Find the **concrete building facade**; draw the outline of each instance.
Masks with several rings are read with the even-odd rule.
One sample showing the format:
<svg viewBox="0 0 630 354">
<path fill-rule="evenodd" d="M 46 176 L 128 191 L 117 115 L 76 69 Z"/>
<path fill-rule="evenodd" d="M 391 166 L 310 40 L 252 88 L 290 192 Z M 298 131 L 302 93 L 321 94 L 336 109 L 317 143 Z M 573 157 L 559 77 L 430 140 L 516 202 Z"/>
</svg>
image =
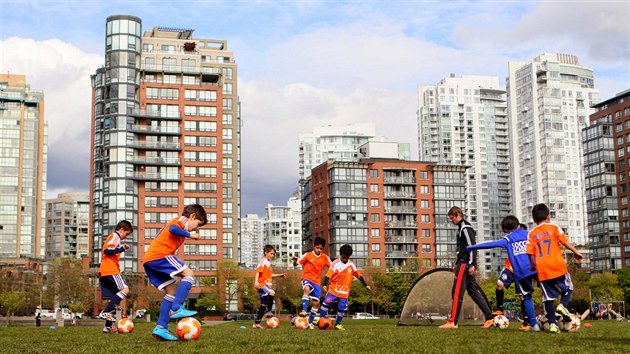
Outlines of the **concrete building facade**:
<svg viewBox="0 0 630 354">
<path fill-rule="evenodd" d="M 587 226 L 583 150 L 581 138 L 583 129 L 588 125 L 588 117 L 594 111 L 591 107 L 599 101 L 598 93 L 594 86 L 593 70 L 580 64 L 576 55 L 545 53 L 528 62 L 508 62 L 507 93 L 510 123 L 512 174 L 512 194 L 515 215 L 521 220 L 532 226 L 531 209 L 535 204 L 544 203 L 550 207 L 552 221 L 565 229 L 571 242 L 575 245 L 585 245 L 587 241 Z"/>
<path fill-rule="evenodd" d="M 89 247 L 89 219 L 90 215 L 89 210 L 90 205 L 89 200 L 89 194 L 85 193 L 62 193 L 55 199 L 47 199 L 46 227 L 46 259 L 65 257 L 78 258 L 88 257 L 91 253 Z"/>
<path fill-rule="evenodd" d="M 44 117 L 44 94 L 40 91 L 32 90 L 28 84 L 24 75 L 0 74 L 0 257 L 18 257 L 43 258 L 45 254 L 45 227 L 47 176 L 47 124 Z"/>
<path fill-rule="evenodd" d="M 134 272 L 143 270 L 140 263 L 144 253 L 165 222 L 180 214 L 185 205 L 197 203 L 205 207 L 208 214 L 208 224 L 200 229 L 201 240 L 185 245 L 178 255 L 200 275 L 211 274 L 216 268 L 218 259 L 238 259 L 240 212 L 240 118 L 237 83 L 237 69 L 233 52 L 228 50 L 226 40 L 195 38 L 192 29 L 157 27 L 143 32 L 141 18 L 117 14 L 106 19 L 105 63 L 92 77 L 93 95 L 91 181 L 92 264 L 100 263 L 102 242 L 120 220 L 130 220 L 137 230 L 127 242 L 132 246 L 121 259 L 121 267 Z"/>
<path fill-rule="evenodd" d="M 420 160 L 456 165 L 467 166 L 465 180 L 467 192 L 466 199 L 460 206 L 477 231 L 477 242 L 499 239 L 503 234 L 500 229 L 501 219 L 512 212 L 510 193 L 511 189 L 507 108 L 504 90 L 500 89 L 498 77 L 478 76 L 468 76 L 456 77 L 452 74 L 435 85 L 424 85 L 419 87 L 418 131 Z M 495 250 L 479 251 L 479 269 L 486 274 L 498 272 L 504 264 Z"/>
<path fill-rule="evenodd" d="M 264 230 L 265 220 L 256 214 L 248 214 L 241 218 L 241 234 L 240 257 L 240 263 L 242 267 L 249 269 L 255 269 L 261 258 L 263 253 L 263 249 L 266 244 L 266 242 Z"/>
<path fill-rule="evenodd" d="M 272 245 L 276 250 L 276 255 L 271 264 L 283 267 L 293 267 L 293 263 L 289 260 L 293 256 L 300 256 L 302 253 L 302 231 L 301 208 L 301 202 L 299 196 L 293 195 L 287 202 L 287 206 L 276 206 L 268 204 L 266 208 L 266 218 L 264 224 L 264 234 L 266 243 Z M 263 255 L 262 246 L 257 252 L 258 258 L 257 263 Z"/>
</svg>

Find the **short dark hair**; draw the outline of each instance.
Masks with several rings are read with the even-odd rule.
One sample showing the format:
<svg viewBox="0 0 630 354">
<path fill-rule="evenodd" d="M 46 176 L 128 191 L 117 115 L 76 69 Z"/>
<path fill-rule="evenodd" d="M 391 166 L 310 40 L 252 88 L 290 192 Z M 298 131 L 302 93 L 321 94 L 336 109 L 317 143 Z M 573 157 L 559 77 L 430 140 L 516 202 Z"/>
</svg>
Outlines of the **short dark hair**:
<svg viewBox="0 0 630 354">
<path fill-rule="evenodd" d="M 520 224 L 518 218 L 513 215 L 508 215 L 503 218 L 501 222 L 501 227 L 504 232 L 510 232 L 518 228 Z"/>
<path fill-rule="evenodd" d="M 265 245 L 264 248 L 264 254 L 265 254 L 271 251 L 275 251 L 275 247 L 271 245 Z"/>
<path fill-rule="evenodd" d="M 353 252 L 352 247 L 348 244 L 344 244 L 346 245 L 341 246 L 339 251 L 340 253 L 340 255 L 349 257 L 351 256 Z"/>
<path fill-rule="evenodd" d="M 324 246 L 326 245 L 326 240 L 324 238 L 317 236 L 319 237 L 315 237 L 313 244 L 315 246 L 319 245 Z"/>
<path fill-rule="evenodd" d="M 204 226 L 207 222 L 207 215 L 205 210 L 201 205 L 197 204 L 192 204 L 184 207 L 182 214 L 182 216 L 189 217 L 194 213 L 195 214 L 195 218 L 200 221 L 200 225 L 198 226 Z"/>
<path fill-rule="evenodd" d="M 130 221 L 124 220 L 118 222 L 115 228 L 115 231 L 121 229 L 129 232 L 133 232 L 133 227 Z"/>
<path fill-rule="evenodd" d="M 550 212 L 548 207 L 543 203 L 542 203 L 535 205 L 532 209 L 532 217 L 534 221 L 534 222 L 539 223 L 543 221 L 548 217 Z"/>
<path fill-rule="evenodd" d="M 526 224 L 522 223 L 519 224 L 521 225 L 519 225 L 521 229 L 526 230 L 528 230 L 528 228 Z"/>
<path fill-rule="evenodd" d="M 454 215 L 455 216 L 461 215 L 463 218 L 463 212 L 461 208 L 457 206 L 453 206 L 448 212 L 448 216 Z"/>
</svg>

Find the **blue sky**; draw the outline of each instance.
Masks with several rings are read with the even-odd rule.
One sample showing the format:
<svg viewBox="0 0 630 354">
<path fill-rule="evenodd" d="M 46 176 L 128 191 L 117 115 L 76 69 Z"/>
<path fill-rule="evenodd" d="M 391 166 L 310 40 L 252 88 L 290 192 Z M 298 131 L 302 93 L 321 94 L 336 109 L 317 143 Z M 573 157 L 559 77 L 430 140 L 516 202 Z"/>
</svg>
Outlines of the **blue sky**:
<svg viewBox="0 0 630 354">
<path fill-rule="evenodd" d="M 417 85 L 433 84 L 450 74 L 497 76 L 504 87 L 508 60 L 529 60 L 544 52 L 558 52 L 578 55 L 580 63 L 595 69 L 596 85 L 604 99 L 630 87 L 630 34 L 629 5 L 626 1 L 237 1 L 27 1 L 0 0 L 0 71 L 25 74 L 33 89 L 45 90 L 46 114 L 49 126 L 49 198 L 66 191 L 87 191 L 89 184 L 89 160 L 90 74 L 103 63 L 105 18 L 114 14 L 128 14 L 141 17 L 144 30 L 157 26 L 193 28 L 195 37 L 227 39 L 239 67 L 239 94 L 241 98 L 243 123 L 242 142 L 242 212 L 263 214 L 266 203 L 284 204 L 297 185 L 297 135 L 320 125 L 374 122 L 378 133 L 394 141 L 411 143 L 413 151 L 417 145 Z"/>
</svg>

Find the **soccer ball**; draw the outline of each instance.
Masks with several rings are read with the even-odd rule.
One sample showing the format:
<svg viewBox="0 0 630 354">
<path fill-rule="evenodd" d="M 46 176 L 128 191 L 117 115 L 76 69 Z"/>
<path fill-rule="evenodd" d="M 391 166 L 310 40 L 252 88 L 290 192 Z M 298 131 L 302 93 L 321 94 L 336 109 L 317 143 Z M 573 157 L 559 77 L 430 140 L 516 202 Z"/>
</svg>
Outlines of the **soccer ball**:
<svg viewBox="0 0 630 354">
<path fill-rule="evenodd" d="M 266 323 L 267 323 L 267 327 L 272 329 L 280 327 L 280 322 L 278 318 L 276 317 L 272 317 L 268 319 Z"/>
<path fill-rule="evenodd" d="M 578 330 L 581 326 L 581 322 L 580 317 L 574 314 L 571 314 L 571 321 L 562 323 L 563 330 L 570 332 L 574 332 Z"/>
<path fill-rule="evenodd" d="M 493 322 L 494 326 L 500 329 L 504 329 L 508 328 L 509 324 L 509 321 L 507 317 L 503 315 L 497 315 L 496 317 L 495 315 Z"/>
<path fill-rule="evenodd" d="M 117 323 L 118 333 L 124 334 L 125 333 L 129 333 L 133 332 L 134 326 L 134 324 L 132 320 L 128 318 L 123 318 Z"/>
<path fill-rule="evenodd" d="M 202 332 L 202 330 L 200 322 L 194 318 L 190 317 L 181 319 L 177 324 L 176 329 L 177 335 L 181 341 L 185 341 L 194 340 L 198 339 Z"/>
<path fill-rule="evenodd" d="M 299 317 L 295 319 L 294 324 L 297 329 L 305 329 L 309 327 L 309 323 L 307 318 L 305 317 Z"/>
<path fill-rule="evenodd" d="M 324 330 L 329 330 L 333 328 L 333 323 L 331 319 L 327 317 L 321 317 L 318 322 L 318 328 Z"/>
</svg>

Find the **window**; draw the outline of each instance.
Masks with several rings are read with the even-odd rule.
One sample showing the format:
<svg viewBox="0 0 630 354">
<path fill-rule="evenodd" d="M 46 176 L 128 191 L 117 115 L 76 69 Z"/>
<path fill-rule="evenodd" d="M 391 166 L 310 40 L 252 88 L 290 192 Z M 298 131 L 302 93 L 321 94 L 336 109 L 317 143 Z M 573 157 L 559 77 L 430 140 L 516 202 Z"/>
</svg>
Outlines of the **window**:
<svg viewBox="0 0 630 354">
<path fill-rule="evenodd" d="M 373 252 L 377 253 L 380 252 L 380 244 L 373 244 L 371 245 L 372 251 Z"/>
<path fill-rule="evenodd" d="M 427 194 L 429 193 L 429 189 L 428 186 L 420 186 L 420 193 L 423 194 Z"/>
<path fill-rule="evenodd" d="M 371 184 L 370 187 L 370 192 L 374 192 L 375 193 L 379 192 L 379 185 L 377 184 Z"/>
<path fill-rule="evenodd" d="M 430 238 L 430 230 L 426 229 L 422 229 L 422 237 L 425 238 Z"/>
<path fill-rule="evenodd" d="M 371 237 L 377 238 L 380 237 L 380 229 L 371 229 Z"/>
<path fill-rule="evenodd" d="M 371 221 L 374 222 L 379 222 L 380 220 L 380 215 L 375 213 L 371 214 Z"/>
<path fill-rule="evenodd" d="M 431 251 L 431 245 L 429 244 L 422 244 L 422 252 L 425 253 L 430 253 Z"/>
<path fill-rule="evenodd" d="M 421 222 L 424 223 L 430 223 L 430 216 L 425 214 L 424 214 L 422 215 L 421 216 Z"/>
<path fill-rule="evenodd" d="M 374 208 L 378 208 L 379 206 L 379 200 L 377 199 L 371 199 L 370 202 L 370 206 Z"/>
<path fill-rule="evenodd" d="M 371 169 L 370 172 L 370 177 L 373 178 L 378 178 L 378 170 L 374 169 Z"/>
</svg>

